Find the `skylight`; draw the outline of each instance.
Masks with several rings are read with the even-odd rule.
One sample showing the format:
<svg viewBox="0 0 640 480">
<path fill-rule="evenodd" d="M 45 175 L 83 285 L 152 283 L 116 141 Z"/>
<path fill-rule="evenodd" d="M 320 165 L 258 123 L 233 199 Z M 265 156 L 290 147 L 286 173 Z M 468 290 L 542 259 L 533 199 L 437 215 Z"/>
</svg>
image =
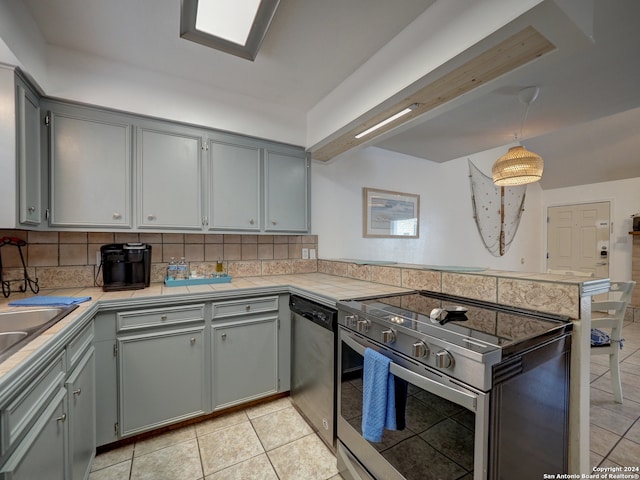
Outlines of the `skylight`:
<svg viewBox="0 0 640 480">
<path fill-rule="evenodd" d="M 219 50 L 251 60 L 255 58 L 280 0 L 181 0 L 181 37 Z"/>
</svg>

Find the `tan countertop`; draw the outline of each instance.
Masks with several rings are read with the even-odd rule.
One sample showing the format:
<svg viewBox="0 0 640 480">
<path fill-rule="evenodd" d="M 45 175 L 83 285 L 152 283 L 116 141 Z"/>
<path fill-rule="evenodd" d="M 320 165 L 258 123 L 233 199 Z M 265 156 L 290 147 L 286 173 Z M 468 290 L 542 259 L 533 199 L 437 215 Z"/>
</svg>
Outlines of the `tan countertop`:
<svg viewBox="0 0 640 480">
<path fill-rule="evenodd" d="M 277 291 L 307 294 L 329 304 L 335 304 L 336 300 L 373 295 L 389 294 L 410 291 L 406 288 L 319 273 L 238 278 L 229 283 L 174 287 L 168 287 L 163 284 L 153 284 L 149 287 L 141 290 L 132 290 L 112 292 L 104 292 L 100 287 L 41 290 L 38 295 L 85 297 L 91 297 L 91 301 L 80 303 L 78 308 L 9 357 L 0 363 L 0 379 L 53 340 L 56 335 L 78 319 L 83 318 L 88 311 L 95 312 L 97 308 L 111 304 L 149 302 L 167 300 L 174 296 L 183 297 L 209 299 L 242 293 L 253 294 L 272 293 Z M 33 296 L 31 292 L 26 293 L 14 293 L 8 298 L 0 300 L 0 311 L 21 310 L 40 307 L 9 307 L 8 302 L 22 298 Z"/>
</svg>

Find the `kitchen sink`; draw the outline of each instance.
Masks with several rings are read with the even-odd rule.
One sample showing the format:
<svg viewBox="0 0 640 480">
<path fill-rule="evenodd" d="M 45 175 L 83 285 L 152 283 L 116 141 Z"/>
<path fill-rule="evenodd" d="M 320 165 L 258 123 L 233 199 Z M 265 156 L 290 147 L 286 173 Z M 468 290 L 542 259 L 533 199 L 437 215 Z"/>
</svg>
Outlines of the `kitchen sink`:
<svg viewBox="0 0 640 480">
<path fill-rule="evenodd" d="M 43 308 L 29 308 L 22 310 L 13 310 L 0 313 L 0 362 L 66 316 L 78 306 L 72 305 L 67 307 Z"/>
</svg>

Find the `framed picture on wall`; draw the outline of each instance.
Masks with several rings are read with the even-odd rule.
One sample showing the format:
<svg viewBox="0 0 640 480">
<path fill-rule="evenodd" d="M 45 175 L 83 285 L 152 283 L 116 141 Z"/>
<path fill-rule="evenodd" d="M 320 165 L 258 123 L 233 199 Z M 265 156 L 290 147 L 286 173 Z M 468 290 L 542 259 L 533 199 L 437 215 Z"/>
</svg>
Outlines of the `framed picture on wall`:
<svg viewBox="0 0 640 480">
<path fill-rule="evenodd" d="M 420 199 L 419 195 L 385 190 L 380 190 L 364 187 L 363 192 L 363 237 L 393 238 L 419 238 L 419 215 Z"/>
</svg>

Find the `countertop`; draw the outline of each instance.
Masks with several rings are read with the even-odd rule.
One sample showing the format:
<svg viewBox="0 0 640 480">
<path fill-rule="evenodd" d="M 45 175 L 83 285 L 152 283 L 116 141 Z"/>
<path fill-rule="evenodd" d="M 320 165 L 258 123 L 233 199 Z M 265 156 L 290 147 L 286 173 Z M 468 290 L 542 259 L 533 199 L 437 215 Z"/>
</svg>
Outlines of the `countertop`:
<svg viewBox="0 0 640 480">
<path fill-rule="evenodd" d="M 334 307 L 337 300 L 373 295 L 391 294 L 401 292 L 411 291 L 411 289 L 319 273 L 302 274 L 236 278 L 229 283 L 171 287 L 158 283 L 144 289 L 112 292 L 104 292 L 100 287 L 41 290 L 38 295 L 67 296 L 79 297 L 90 296 L 91 300 L 80 304 L 74 311 L 0 363 L 0 380 L 19 365 L 24 362 L 46 345 L 52 342 L 57 335 L 79 319 L 92 315 L 100 308 L 112 308 L 169 302 L 175 297 L 196 301 L 201 300 L 205 301 L 234 296 L 240 294 L 257 295 L 283 293 L 297 293 Z M 9 307 L 8 302 L 33 295 L 31 292 L 25 293 L 13 292 L 10 297 L 0 300 L 0 311 L 19 310 L 39 307 Z"/>
</svg>

